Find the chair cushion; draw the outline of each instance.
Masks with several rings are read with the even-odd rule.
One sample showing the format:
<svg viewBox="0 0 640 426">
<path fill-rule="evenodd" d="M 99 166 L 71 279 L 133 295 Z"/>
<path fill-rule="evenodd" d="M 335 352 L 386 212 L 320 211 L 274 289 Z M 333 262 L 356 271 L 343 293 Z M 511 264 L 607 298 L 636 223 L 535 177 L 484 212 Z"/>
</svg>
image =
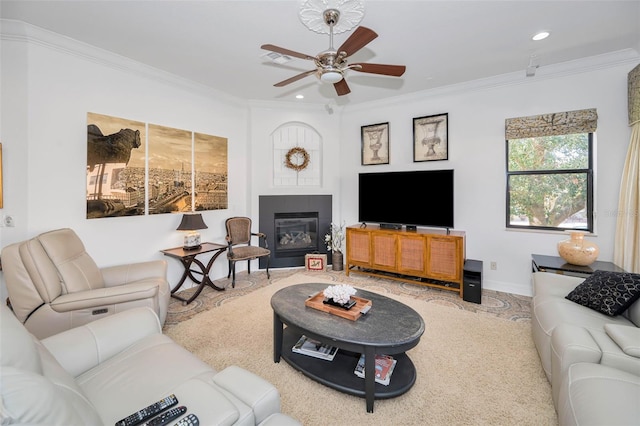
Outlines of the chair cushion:
<svg viewBox="0 0 640 426">
<path fill-rule="evenodd" d="M 584 281 L 580 284 L 566 296 L 567 299 L 584 306 L 610 316 L 615 316 L 622 313 L 640 297 L 640 274 L 612 272 L 597 270 Z"/>
<path fill-rule="evenodd" d="M 234 217 L 226 220 L 227 237 L 229 238 L 231 243 L 235 245 L 238 244 L 248 244 L 251 239 L 251 229 L 252 223 L 250 218 L 246 217 Z"/>
<path fill-rule="evenodd" d="M 96 264 L 86 251 L 84 246 L 81 240 L 73 230 L 66 228 L 43 233 L 37 237 L 49 257 L 57 269 L 60 276 L 64 294 L 96 289 L 105 287 L 101 272 Z"/>
<path fill-rule="evenodd" d="M 253 246 L 243 246 L 239 247 L 234 247 L 232 251 L 233 255 L 228 254 L 229 259 L 236 261 L 241 260 L 252 259 L 257 258 L 262 256 L 266 256 L 270 254 L 270 250 L 261 247 Z"/>
</svg>

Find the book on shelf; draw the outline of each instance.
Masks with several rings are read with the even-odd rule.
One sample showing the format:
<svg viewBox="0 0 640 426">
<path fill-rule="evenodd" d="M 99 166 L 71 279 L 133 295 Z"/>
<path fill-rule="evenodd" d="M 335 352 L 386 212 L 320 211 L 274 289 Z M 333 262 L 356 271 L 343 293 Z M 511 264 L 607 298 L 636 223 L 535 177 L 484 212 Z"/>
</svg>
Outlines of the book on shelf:
<svg viewBox="0 0 640 426">
<path fill-rule="evenodd" d="M 397 362 L 394 358 L 388 355 L 375 355 L 375 370 L 376 374 L 375 381 L 383 385 L 389 385 L 391 376 Z M 363 353 L 359 359 L 357 364 L 354 370 L 354 374 L 359 377 L 364 378 L 365 376 L 365 356 Z"/>
<path fill-rule="evenodd" d="M 302 335 L 292 349 L 293 352 L 310 356 L 325 360 L 332 361 L 337 353 L 338 349 L 337 347 L 328 345 L 313 339 L 311 339 L 304 335 Z"/>
</svg>

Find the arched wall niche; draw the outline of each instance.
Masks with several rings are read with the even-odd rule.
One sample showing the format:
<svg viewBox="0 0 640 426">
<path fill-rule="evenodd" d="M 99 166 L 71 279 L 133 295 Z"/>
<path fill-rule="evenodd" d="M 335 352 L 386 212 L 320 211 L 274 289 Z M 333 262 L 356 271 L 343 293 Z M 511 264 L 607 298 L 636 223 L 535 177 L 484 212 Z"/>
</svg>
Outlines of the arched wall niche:
<svg viewBox="0 0 640 426">
<path fill-rule="evenodd" d="M 322 155 L 322 138 L 319 132 L 311 126 L 302 122 L 287 122 L 276 128 L 270 137 L 272 145 L 273 159 L 273 187 L 321 187 L 322 167 L 321 161 Z M 288 155 L 292 165 L 300 165 L 304 159 L 301 155 L 292 155 L 291 150 L 295 148 L 301 148 L 308 154 L 308 164 L 301 171 L 286 166 Z M 301 150 L 294 150 L 298 154 Z"/>
</svg>

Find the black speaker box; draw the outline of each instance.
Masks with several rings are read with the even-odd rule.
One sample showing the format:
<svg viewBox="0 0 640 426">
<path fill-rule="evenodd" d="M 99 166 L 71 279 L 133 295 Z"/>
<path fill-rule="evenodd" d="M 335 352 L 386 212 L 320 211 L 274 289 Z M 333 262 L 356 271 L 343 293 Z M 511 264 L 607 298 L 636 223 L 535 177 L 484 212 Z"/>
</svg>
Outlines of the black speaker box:
<svg viewBox="0 0 640 426">
<path fill-rule="evenodd" d="M 481 304 L 482 294 L 482 281 L 483 261 L 467 259 L 464 264 L 463 277 L 463 300 L 474 303 Z"/>
</svg>

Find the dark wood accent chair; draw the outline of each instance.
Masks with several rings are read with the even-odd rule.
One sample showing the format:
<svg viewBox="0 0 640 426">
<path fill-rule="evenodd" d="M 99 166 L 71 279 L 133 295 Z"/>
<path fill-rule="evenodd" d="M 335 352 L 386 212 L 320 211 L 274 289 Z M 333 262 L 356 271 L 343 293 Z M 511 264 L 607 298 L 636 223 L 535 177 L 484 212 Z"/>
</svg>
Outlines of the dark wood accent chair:
<svg viewBox="0 0 640 426">
<path fill-rule="evenodd" d="M 247 217 L 231 217 L 226 220 L 225 224 L 227 233 L 226 240 L 228 244 L 227 256 L 229 263 L 229 273 L 227 278 L 233 274 L 232 287 L 235 287 L 235 262 L 248 260 L 248 272 L 250 275 L 250 264 L 251 260 L 266 256 L 266 269 L 267 277 L 270 278 L 269 269 L 269 261 L 271 252 L 268 248 L 266 234 L 259 232 L 255 233 L 251 231 L 252 223 L 251 219 Z M 258 237 L 258 245 L 251 245 L 252 237 Z M 264 247 L 260 247 L 260 240 L 264 241 Z"/>
</svg>

